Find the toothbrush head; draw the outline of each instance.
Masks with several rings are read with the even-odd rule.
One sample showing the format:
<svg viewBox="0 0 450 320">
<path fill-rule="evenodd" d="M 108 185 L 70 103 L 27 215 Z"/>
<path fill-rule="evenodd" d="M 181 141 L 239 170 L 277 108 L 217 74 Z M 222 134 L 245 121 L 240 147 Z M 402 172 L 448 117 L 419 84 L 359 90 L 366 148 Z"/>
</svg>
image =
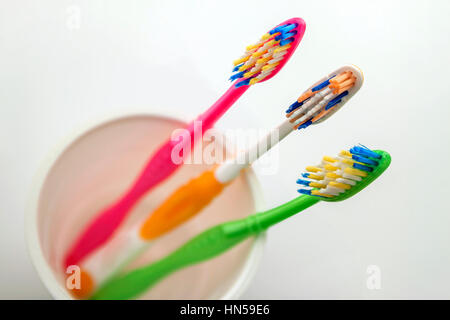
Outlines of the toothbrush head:
<svg viewBox="0 0 450 320">
<path fill-rule="evenodd" d="M 325 201 L 339 201 L 344 200 L 354 195 L 363 189 L 381 175 L 387 168 L 390 164 L 391 158 L 387 152 L 379 150 L 371 150 L 364 146 L 360 145 L 354 147 L 349 150 L 344 150 L 340 152 L 338 157 L 333 157 L 325 156 L 320 165 L 306 167 L 307 173 L 302 174 L 303 179 L 298 179 L 296 183 L 310 188 L 302 188 L 297 191 L 300 193 L 319 197 Z"/>
<path fill-rule="evenodd" d="M 286 111 L 286 116 L 293 125 L 295 129 L 303 129 L 312 124 L 316 124 L 321 122 L 328 118 L 343 106 L 360 88 L 363 82 L 363 74 L 356 66 L 344 66 L 331 73 L 317 82 L 301 95 Z"/>
<path fill-rule="evenodd" d="M 252 85 L 256 83 L 265 81 L 273 77 L 282 68 L 292 55 L 300 42 L 304 34 L 306 25 L 303 19 L 299 18 L 292 18 L 280 24 L 262 36 L 260 40 L 256 43 L 247 47 L 244 55 L 234 62 L 233 74 L 230 78 L 230 82 L 236 80 L 235 84 L 236 88 L 245 85 Z"/>
</svg>

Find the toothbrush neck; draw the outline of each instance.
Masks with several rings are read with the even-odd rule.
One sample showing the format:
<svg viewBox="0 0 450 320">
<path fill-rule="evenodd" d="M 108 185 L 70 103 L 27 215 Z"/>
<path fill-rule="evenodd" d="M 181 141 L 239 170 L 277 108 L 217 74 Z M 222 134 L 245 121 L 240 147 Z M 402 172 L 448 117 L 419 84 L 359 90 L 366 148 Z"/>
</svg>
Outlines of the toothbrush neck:
<svg viewBox="0 0 450 320">
<path fill-rule="evenodd" d="M 282 205 L 267 211 L 261 213 L 254 216 L 257 218 L 257 219 L 261 229 L 265 230 L 271 226 L 280 222 L 304 210 L 320 201 L 319 197 L 315 197 L 307 195 L 302 195 Z"/>
<path fill-rule="evenodd" d="M 184 149 L 187 145 L 189 150 L 193 149 L 194 145 L 202 138 L 206 131 L 213 127 L 216 122 L 234 103 L 250 86 L 246 85 L 236 88 L 234 84 L 232 85 L 210 108 L 200 115 L 194 120 L 190 122 L 186 129 L 180 135 L 185 136 L 180 138 L 175 138 L 171 141 L 171 145 L 180 144 L 178 149 Z"/>
<path fill-rule="evenodd" d="M 255 214 L 242 219 L 226 223 L 223 226 L 224 233 L 230 238 L 237 238 L 239 237 L 244 238 L 256 234 L 265 230 L 271 226 L 292 216 L 320 201 L 319 198 L 306 195 L 303 195 L 285 204 L 267 211 Z"/>
<path fill-rule="evenodd" d="M 286 120 L 274 129 L 243 153 L 233 158 L 228 160 L 216 169 L 216 176 L 217 180 L 223 183 L 227 183 L 235 178 L 239 175 L 241 170 L 247 167 L 256 160 L 268 151 L 279 142 L 286 137 L 289 133 L 293 131 L 293 125 L 287 120 Z"/>
<path fill-rule="evenodd" d="M 223 115 L 250 86 L 248 85 L 244 85 L 236 88 L 234 82 L 229 89 L 206 111 L 196 119 L 203 122 L 202 123 L 203 132 L 214 126 L 215 122 Z"/>
<path fill-rule="evenodd" d="M 270 131 L 266 136 L 261 139 L 255 144 L 245 152 L 245 159 L 247 159 L 248 163 L 252 163 L 264 154 L 266 153 L 273 147 L 286 137 L 289 133 L 293 131 L 293 125 L 288 121 L 290 120 L 286 120 L 275 128 Z"/>
</svg>

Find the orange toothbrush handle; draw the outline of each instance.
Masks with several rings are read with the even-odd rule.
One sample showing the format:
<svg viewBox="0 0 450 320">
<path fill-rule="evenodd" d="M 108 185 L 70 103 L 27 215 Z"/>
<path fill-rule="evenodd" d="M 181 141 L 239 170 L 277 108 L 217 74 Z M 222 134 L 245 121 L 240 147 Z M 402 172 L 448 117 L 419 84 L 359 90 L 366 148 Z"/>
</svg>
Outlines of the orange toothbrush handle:
<svg viewBox="0 0 450 320">
<path fill-rule="evenodd" d="M 150 240 L 158 237 L 186 221 L 201 211 L 207 205 L 221 192 L 225 185 L 216 180 L 214 174 L 214 170 L 208 170 L 181 187 L 177 190 L 158 207 L 143 224 L 140 230 L 140 236 L 145 240 Z"/>
</svg>

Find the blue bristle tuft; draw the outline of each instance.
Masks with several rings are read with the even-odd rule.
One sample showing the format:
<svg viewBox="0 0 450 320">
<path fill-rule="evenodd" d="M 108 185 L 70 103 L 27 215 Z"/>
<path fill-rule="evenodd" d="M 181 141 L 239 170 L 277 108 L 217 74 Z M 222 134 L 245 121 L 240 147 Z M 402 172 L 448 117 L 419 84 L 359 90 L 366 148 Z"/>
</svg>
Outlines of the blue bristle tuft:
<svg viewBox="0 0 450 320">
<path fill-rule="evenodd" d="M 309 126 L 313 123 L 312 120 L 308 120 L 308 121 L 304 123 L 298 127 L 298 130 L 307 128 Z"/>
<path fill-rule="evenodd" d="M 310 174 L 308 173 L 302 173 L 302 177 L 307 178 L 309 178 Z"/>
<path fill-rule="evenodd" d="M 276 39 L 274 40 L 278 41 L 280 40 L 289 38 L 293 36 L 298 32 L 294 31 L 293 32 L 283 33 L 282 33 L 274 38 Z"/>
<path fill-rule="evenodd" d="M 286 113 L 289 113 L 293 111 L 299 107 L 303 105 L 303 102 L 301 102 L 295 101 L 294 103 L 290 105 L 288 109 L 287 108 Z"/>
<path fill-rule="evenodd" d="M 229 79 L 230 81 L 234 81 L 235 80 L 243 77 L 243 76 L 246 72 L 247 71 L 242 71 L 237 73 L 236 73 L 232 75 Z"/>
<path fill-rule="evenodd" d="M 244 65 L 244 62 L 242 62 L 242 63 L 237 65 L 233 68 L 232 72 L 234 72 L 238 71 L 240 67 Z"/>
<path fill-rule="evenodd" d="M 374 171 L 373 170 L 373 168 L 357 163 L 354 163 L 353 166 L 354 168 L 365 171 L 370 172 Z"/>
<path fill-rule="evenodd" d="M 308 195 L 311 195 L 311 190 L 305 189 L 298 189 L 297 191 L 300 193 Z"/>
<path fill-rule="evenodd" d="M 366 147 L 361 145 L 362 146 L 355 146 L 348 151 L 353 154 L 360 155 L 377 159 L 380 159 L 381 157 L 382 156 L 378 154 Z"/>
<path fill-rule="evenodd" d="M 348 91 L 345 91 L 343 92 L 328 102 L 328 103 L 325 108 L 325 110 L 327 110 L 331 108 L 337 104 L 340 103 L 342 98 L 348 95 Z"/>
<path fill-rule="evenodd" d="M 292 30 L 297 27 L 297 24 L 293 23 L 291 24 L 287 24 L 282 27 L 282 32 L 288 32 Z"/>
<path fill-rule="evenodd" d="M 299 184 L 303 185 L 308 186 L 310 185 L 310 181 L 301 179 L 299 179 L 295 182 L 298 184 Z"/>
<path fill-rule="evenodd" d="M 275 33 L 277 33 L 281 26 L 279 26 L 269 31 L 268 33 L 272 35 Z"/>
<path fill-rule="evenodd" d="M 269 31 L 269 35 L 270 33 L 271 35 L 278 32 L 288 32 L 293 29 L 296 28 L 297 25 L 295 24 L 283 24 L 285 25 L 281 25 Z"/>
<path fill-rule="evenodd" d="M 336 76 L 333 76 L 331 77 L 320 84 L 312 88 L 311 91 L 314 92 L 318 91 L 329 85 L 330 83 L 329 81 L 334 77 Z"/>
<path fill-rule="evenodd" d="M 378 161 L 373 160 L 364 156 L 356 155 L 352 155 L 352 159 L 354 160 L 365 164 L 377 166 L 378 165 Z"/>
<path fill-rule="evenodd" d="M 235 86 L 236 88 L 240 87 L 244 85 L 249 85 L 251 78 L 249 78 L 244 80 L 243 80 L 236 83 Z"/>
<path fill-rule="evenodd" d="M 294 41 L 294 38 L 292 37 L 290 38 L 284 39 L 279 42 L 279 45 L 282 46 L 286 45 Z"/>
<path fill-rule="evenodd" d="M 325 110 L 329 110 L 330 109 L 341 102 L 341 99 L 337 100 L 332 101 L 334 102 L 330 102 L 326 105 Z"/>
</svg>

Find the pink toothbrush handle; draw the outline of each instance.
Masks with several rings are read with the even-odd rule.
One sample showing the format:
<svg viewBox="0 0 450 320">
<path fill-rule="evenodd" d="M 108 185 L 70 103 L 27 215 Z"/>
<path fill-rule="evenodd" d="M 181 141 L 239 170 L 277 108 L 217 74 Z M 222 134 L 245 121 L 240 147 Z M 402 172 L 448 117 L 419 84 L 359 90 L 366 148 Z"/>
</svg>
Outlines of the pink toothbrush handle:
<svg viewBox="0 0 450 320">
<path fill-rule="evenodd" d="M 88 255 L 108 240 L 109 238 L 119 226 L 135 203 L 147 192 L 157 185 L 173 173 L 183 162 L 177 164 L 172 161 L 172 150 L 179 142 L 168 140 L 155 152 L 131 188 L 119 200 L 97 215 L 89 225 L 84 230 L 67 253 L 64 262 L 64 266 L 76 265 Z M 250 86 L 246 85 L 236 88 L 234 83 L 208 110 L 197 118 L 196 121 L 202 121 L 202 131 L 203 133 L 214 125 L 215 123 L 234 103 Z M 189 130 L 191 141 L 185 139 L 179 143 L 186 143 L 189 141 L 192 150 L 196 142 L 194 138 L 194 121 L 185 129 Z M 181 156 L 184 158 L 189 154 L 187 152 Z"/>
</svg>

